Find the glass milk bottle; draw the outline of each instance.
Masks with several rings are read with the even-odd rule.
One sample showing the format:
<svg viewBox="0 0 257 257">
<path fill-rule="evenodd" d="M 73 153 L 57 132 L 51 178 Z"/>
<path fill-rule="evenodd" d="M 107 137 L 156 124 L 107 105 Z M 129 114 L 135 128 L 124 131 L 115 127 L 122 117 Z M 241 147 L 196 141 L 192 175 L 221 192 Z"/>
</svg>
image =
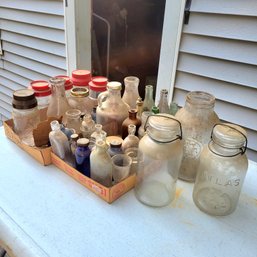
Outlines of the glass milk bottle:
<svg viewBox="0 0 257 257">
<path fill-rule="evenodd" d="M 107 92 L 101 93 L 98 97 L 98 106 L 96 112 L 96 122 L 103 125 L 103 130 L 106 131 L 108 136 L 117 135 L 121 136 L 122 132 L 121 127 L 122 123 L 128 116 L 129 107 L 121 98 L 121 83 L 113 81 L 107 84 Z"/>
<path fill-rule="evenodd" d="M 158 105 L 159 111 L 159 113 L 165 113 L 169 114 L 170 113 L 170 109 L 168 103 L 168 90 L 164 89 L 163 88 L 160 92 L 160 100 Z"/>
<path fill-rule="evenodd" d="M 237 205 L 248 166 L 248 161 L 245 153 L 247 146 L 246 132 L 239 126 L 232 124 L 219 124 L 214 126 L 211 140 L 208 145 L 205 146 L 201 154 L 199 166 L 193 192 L 193 200 L 199 209 L 211 215 L 227 215 L 233 212 Z"/>
<path fill-rule="evenodd" d="M 181 124 L 172 116 L 167 114 L 163 115 L 158 114 L 149 117 L 146 123 L 147 131 L 146 135 L 139 142 L 138 156 L 137 183 L 136 181 L 135 192 L 136 198 L 141 202 L 147 205 L 155 207 L 161 207 L 167 205 L 175 198 L 176 186 L 180 164 L 182 159 L 183 145 L 181 140 L 182 136 Z"/>
<path fill-rule="evenodd" d="M 199 160 L 203 145 L 209 142 L 209 140 L 213 126 L 217 123 L 219 123 L 219 119 L 215 112 L 214 113 L 215 98 L 214 96 L 205 92 L 198 91 L 194 91 L 187 94 L 186 99 L 185 106 L 177 112 L 175 117 L 181 122 L 183 132 L 184 146 L 184 150 L 182 162 L 179 174 L 179 178 L 190 182 L 194 182 L 195 180 L 197 169 L 199 164 Z"/>
<path fill-rule="evenodd" d="M 130 106 L 130 109 L 136 109 L 136 106 L 137 100 L 140 96 L 139 95 L 138 88 L 139 82 L 139 78 L 134 76 L 127 76 L 129 77 L 125 77 L 124 82 L 125 86 L 125 90 L 123 95 L 122 100 Z"/>
<path fill-rule="evenodd" d="M 91 174 L 91 178 L 95 181 L 107 187 L 113 186 L 112 185 L 112 161 L 110 155 L 107 151 L 108 151 L 108 145 L 103 141 L 100 140 L 96 142 L 96 146 L 92 152 L 91 153 L 90 158 Z"/>
</svg>

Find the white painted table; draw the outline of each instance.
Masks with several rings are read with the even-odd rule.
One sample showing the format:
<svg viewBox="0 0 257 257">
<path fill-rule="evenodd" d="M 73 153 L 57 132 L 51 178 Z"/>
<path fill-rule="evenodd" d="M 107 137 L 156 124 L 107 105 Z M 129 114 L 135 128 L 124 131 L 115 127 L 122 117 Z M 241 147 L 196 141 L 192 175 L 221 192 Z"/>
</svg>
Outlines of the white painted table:
<svg viewBox="0 0 257 257">
<path fill-rule="evenodd" d="M 5 137 L 3 128 L 0 129 L 0 240 L 11 249 L 14 255 L 20 257 L 40 256 L 63 257 L 82 257 L 114 256 L 137 257 L 150 256 L 154 257 L 163 256 L 189 256 L 206 257 L 210 256 L 257 257 L 257 165 L 251 161 L 238 207 L 232 215 L 224 217 L 211 217 L 199 211 L 192 201 L 192 185 L 178 180 L 176 201 L 164 208 L 151 208 L 143 205 L 137 201 L 132 190 L 110 205 L 102 200 L 53 166 L 44 167 L 39 164 Z"/>
</svg>

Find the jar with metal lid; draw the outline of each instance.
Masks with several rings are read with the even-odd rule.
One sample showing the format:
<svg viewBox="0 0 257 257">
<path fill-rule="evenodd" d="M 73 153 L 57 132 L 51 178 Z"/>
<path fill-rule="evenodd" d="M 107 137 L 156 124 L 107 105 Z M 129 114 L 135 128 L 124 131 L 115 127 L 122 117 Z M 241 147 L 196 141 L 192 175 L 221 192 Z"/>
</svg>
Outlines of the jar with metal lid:
<svg viewBox="0 0 257 257">
<path fill-rule="evenodd" d="M 193 192 L 193 200 L 199 209 L 211 215 L 227 215 L 233 212 L 236 208 L 239 198 L 241 190 L 246 174 L 248 166 L 248 160 L 245 153 L 247 146 L 247 139 L 245 130 L 238 126 L 237 125 L 224 123 L 225 124 L 218 124 L 214 126 L 210 142 L 204 148 L 200 157 L 200 164 L 198 170 Z"/>
<path fill-rule="evenodd" d="M 155 207 L 161 207 L 169 204 L 175 197 L 176 185 L 179 169 L 181 163 L 183 150 L 182 135 L 182 130 L 180 122 L 170 115 L 166 114 L 162 115 L 158 114 L 156 115 L 149 116 L 146 122 L 147 133 L 139 142 L 138 154 L 137 180 L 135 188 L 135 194 L 137 199 L 144 204 Z"/>
<path fill-rule="evenodd" d="M 73 87 L 73 83 L 70 77 L 65 75 L 58 75 L 54 77 L 58 78 L 62 78 L 65 79 L 65 83 L 64 84 L 65 88 L 65 92 L 67 99 L 69 98 L 71 94 L 71 90 Z"/>
<path fill-rule="evenodd" d="M 38 105 L 38 109 L 43 109 L 47 107 L 48 107 L 50 101 L 51 93 L 51 89 L 49 85 L 48 81 L 40 80 L 35 80 L 30 83 L 31 88 L 34 90 L 35 96 L 37 100 Z"/>
<path fill-rule="evenodd" d="M 22 89 L 20 90 L 14 91 L 12 104 L 13 108 L 12 116 L 14 125 L 14 130 L 15 132 L 20 138 L 23 143 L 34 147 L 33 129 L 35 129 L 40 121 L 40 118 L 37 106 L 37 102 L 34 91 L 29 89 Z"/>
<path fill-rule="evenodd" d="M 91 112 L 90 102 L 88 97 L 89 95 L 89 90 L 86 88 L 82 88 L 76 87 L 71 90 L 71 95 L 69 99 L 68 100 L 70 106 L 75 109 L 79 109 L 81 111 L 81 115 L 90 114 Z"/>
<path fill-rule="evenodd" d="M 117 135 L 122 135 L 122 123 L 128 116 L 129 107 L 121 98 L 121 83 L 114 81 L 107 84 L 107 91 L 101 93 L 98 97 L 98 106 L 96 112 L 96 119 L 97 123 L 103 124 L 103 129 L 106 131 L 108 136 Z"/>
<path fill-rule="evenodd" d="M 72 73 L 71 79 L 73 83 L 73 87 L 84 87 L 88 88 L 88 84 L 91 80 L 91 72 L 88 70 L 74 70 Z"/>
<path fill-rule="evenodd" d="M 200 91 L 195 91 L 187 93 L 186 99 L 185 106 L 177 112 L 175 117 L 180 121 L 182 125 L 184 144 L 183 157 L 179 173 L 179 178 L 190 182 L 194 182 L 195 180 L 197 170 L 203 145 L 208 143 L 211 133 L 212 129 L 215 124 L 219 123 L 219 119 L 216 113 L 214 112 L 215 98 L 214 96 L 208 93 Z"/>
</svg>

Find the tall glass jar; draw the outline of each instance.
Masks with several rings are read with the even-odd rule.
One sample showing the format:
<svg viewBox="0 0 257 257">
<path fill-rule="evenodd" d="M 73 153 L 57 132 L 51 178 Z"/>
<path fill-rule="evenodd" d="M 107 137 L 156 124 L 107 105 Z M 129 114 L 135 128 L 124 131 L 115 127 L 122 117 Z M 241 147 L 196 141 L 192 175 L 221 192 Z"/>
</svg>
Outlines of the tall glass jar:
<svg viewBox="0 0 257 257">
<path fill-rule="evenodd" d="M 182 158 L 183 146 L 181 139 L 182 139 L 182 132 L 180 122 L 172 117 L 172 116 L 167 114 L 163 115 L 158 114 L 149 117 L 146 124 L 147 130 L 147 134 L 143 137 L 139 143 L 138 156 L 137 183 L 136 181 L 135 192 L 136 196 L 139 201 L 147 205 L 155 207 L 159 207 L 167 205 L 175 198 L 176 183 Z"/>
<path fill-rule="evenodd" d="M 52 96 L 48 107 L 47 114 L 48 117 L 61 117 L 61 116 L 65 117 L 65 114 L 67 110 L 71 109 L 71 107 L 70 107 L 67 99 L 65 93 L 65 88 L 64 83 L 65 85 L 65 79 L 61 78 L 51 78 L 50 81 L 52 93 Z"/>
<path fill-rule="evenodd" d="M 96 112 L 96 122 L 103 125 L 104 132 L 105 130 L 108 136 L 117 135 L 121 136 L 122 132 L 121 126 L 123 121 L 128 117 L 129 106 L 121 99 L 121 83 L 114 81 L 107 84 L 107 92 L 101 93 L 98 97 L 98 106 Z"/>
<path fill-rule="evenodd" d="M 67 111 L 66 112 L 66 122 L 65 126 L 70 129 L 72 129 L 71 128 L 75 130 L 78 135 L 80 133 L 81 121 L 81 111 L 77 109 L 71 109 Z"/>
<path fill-rule="evenodd" d="M 153 106 L 155 105 L 155 103 L 153 99 L 153 86 L 151 85 L 146 85 L 145 88 L 145 96 L 143 104 L 143 112 L 146 111 L 151 111 Z"/>
<path fill-rule="evenodd" d="M 124 78 L 125 90 L 123 95 L 122 100 L 129 105 L 131 109 L 136 109 L 136 106 L 137 100 L 140 96 L 139 95 L 138 88 L 139 82 L 139 78 L 134 76 L 129 76 Z"/>
<path fill-rule="evenodd" d="M 81 111 L 81 115 L 90 114 L 92 110 L 91 111 L 91 106 L 89 98 L 89 90 L 86 88 L 82 88 L 76 87 L 71 90 L 71 95 L 69 99 L 68 100 L 70 106 L 74 109 L 78 109 Z"/>
<path fill-rule="evenodd" d="M 184 152 L 182 161 L 179 173 L 179 178 L 190 182 L 194 182 L 195 180 L 197 169 L 199 164 L 199 160 L 203 145 L 208 143 L 211 133 L 213 126 L 217 123 L 219 123 L 219 119 L 216 113 L 214 112 L 215 98 L 214 96 L 208 93 L 199 91 L 194 91 L 187 94 L 185 106 L 177 112 L 175 117 L 180 121 L 182 125 L 184 144 Z"/>
<path fill-rule="evenodd" d="M 40 121 L 40 118 L 37 106 L 37 101 L 35 97 L 35 92 L 34 94 L 33 90 L 27 89 L 20 89 L 22 90 L 18 90 L 13 93 L 13 99 L 12 103 L 13 109 L 12 116 L 14 124 L 14 130 L 15 132 L 20 138 L 23 143 L 28 145 L 33 146 L 35 145 L 33 135 L 33 129 L 35 129 Z"/>
<path fill-rule="evenodd" d="M 233 212 L 237 205 L 248 166 L 248 161 L 245 153 L 247 146 L 246 132 L 239 126 L 232 124 L 219 124 L 213 127 L 213 131 L 212 138 L 208 145 L 205 146 L 201 154 L 199 167 L 193 192 L 193 200 L 200 210 L 211 215 L 227 215 Z"/>
</svg>

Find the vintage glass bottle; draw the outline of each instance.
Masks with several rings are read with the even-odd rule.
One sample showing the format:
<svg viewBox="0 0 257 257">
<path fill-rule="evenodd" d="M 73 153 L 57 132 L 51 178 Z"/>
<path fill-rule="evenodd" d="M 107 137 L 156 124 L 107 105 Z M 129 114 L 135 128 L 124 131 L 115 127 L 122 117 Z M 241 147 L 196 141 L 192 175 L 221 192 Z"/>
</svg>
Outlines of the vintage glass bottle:
<svg viewBox="0 0 257 257">
<path fill-rule="evenodd" d="M 151 111 L 153 106 L 155 105 L 153 98 L 153 86 L 151 85 L 146 85 L 145 88 L 145 96 L 143 106 L 143 112 L 146 111 Z"/>
<path fill-rule="evenodd" d="M 117 154 L 121 154 L 123 153 L 122 148 L 122 141 L 118 141 L 114 140 L 109 143 L 110 147 L 109 146 L 108 152 L 110 155 L 112 157 Z"/>
<path fill-rule="evenodd" d="M 71 135 L 70 138 L 70 146 L 71 152 L 73 157 L 75 158 L 75 153 L 77 146 L 77 142 L 79 138 L 79 135 L 75 133 Z"/>
<path fill-rule="evenodd" d="M 95 181 L 107 187 L 113 186 L 112 185 L 112 161 L 110 155 L 107 151 L 108 149 L 108 145 L 103 141 L 99 140 L 98 142 L 97 140 L 96 146 L 92 152 L 90 156 L 91 172 L 91 178 Z"/>
<path fill-rule="evenodd" d="M 149 116 L 153 114 L 152 112 L 146 111 L 142 113 L 141 120 L 141 125 L 138 130 L 138 136 L 140 140 L 145 134 L 145 124 L 148 117 Z"/>
<path fill-rule="evenodd" d="M 236 208 L 248 166 L 248 160 L 245 153 L 247 146 L 247 139 L 245 130 L 237 125 L 224 123 L 214 126 L 211 140 L 208 145 L 205 146 L 201 154 L 196 180 L 193 192 L 193 200 L 199 209 L 211 215 L 227 215 L 233 212 Z"/>
<path fill-rule="evenodd" d="M 56 120 L 55 120 L 50 123 L 52 131 L 49 133 L 49 137 L 50 143 L 52 147 L 52 151 L 59 157 L 67 163 L 72 166 L 74 166 L 74 161 L 72 158 L 70 147 L 70 145 L 67 137 L 60 129 L 60 125 L 58 121 Z"/>
<path fill-rule="evenodd" d="M 143 101 L 141 97 L 140 96 L 137 100 L 136 105 L 137 114 L 137 118 L 141 120 L 141 118 L 143 110 Z"/>
<path fill-rule="evenodd" d="M 95 131 L 91 134 L 90 138 L 90 142 L 89 146 L 91 150 L 94 146 L 95 146 L 96 142 L 100 140 L 105 141 L 107 134 L 103 129 L 103 126 L 100 124 L 95 124 Z"/>
<path fill-rule="evenodd" d="M 139 141 L 139 139 L 136 135 L 135 137 L 136 127 L 134 124 L 129 124 L 127 130 L 128 128 L 128 134 L 127 136 L 122 143 L 122 151 L 125 152 L 128 148 L 137 147 L 138 147 Z"/>
<path fill-rule="evenodd" d="M 128 127 L 130 124 L 134 124 L 136 127 L 135 133 L 136 137 L 138 134 L 138 130 L 141 125 L 141 123 L 140 119 L 137 118 L 137 113 L 136 109 L 130 109 L 128 113 L 129 113 L 129 117 L 124 120 L 122 124 L 122 137 L 123 139 L 127 137 L 128 133 Z"/>
<path fill-rule="evenodd" d="M 73 82 L 72 82 L 70 77 L 65 75 L 58 75 L 54 77 L 58 78 L 62 78 L 65 79 L 64 88 L 65 86 L 65 94 L 67 98 L 68 100 L 71 94 L 71 90 L 73 87 Z"/>
<path fill-rule="evenodd" d="M 85 138 L 81 138 L 77 140 L 77 145 L 75 153 L 76 165 L 76 169 L 86 176 L 89 177 L 90 177 L 90 157 L 91 151 L 88 146 L 89 146 L 89 139 Z"/>
<path fill-rule="evenodd" d="M 107 91 L 102 93 L 98 96 L 98 106 L 96 112 L 96 122 L 103 125 L 103 130 L 106 131 L 108 136 L 117 135 L 122 135 L 121 126 L 123 121 L 128 117 L 128 113 L 129 107 L 121 98 L 121 83 L 113 81 L 107 84 Z"/>
<path fill-rule="evenodd" d="M 19 137 L 23 143 L 32 146 L 36 145 L 35 144 L 33 136 L 33 129 L 35 129 L 40 121 L 40 118 L 37 105 L 37 101 L 34 93 L 33 90 L 27 89 L 23 89 L 15 91 L 14 90 L 13 97 L 12 105 L 13 107 L 12 115 L 14 126 L 14 130 L 15 132 Z"/>
<path fill-rule="evenodd" d="M 159 207 L 167 205 L 175 198 L 176 185 L 179 169 L 181 163 L 183 150 L 182 137 L 182 131 L 180 122 L 170 115 L 166 114 L 161 115 L 157 114 L 149 117 L 147 121 L 147 134 L 139 141 L 138 156 L 137 180 L 135 190 L 136 198 L 141 202 L 147 205 L 155 207 Z"/>
<path fill-rule="evenodd" d="M 65 89 L 64 85 L 65 83 L 65 79 L 61 78 L 57 78 L 55 77 L 50 79 L 51 88 L 52 92 L 52 96 L 47 110 L 47 116 L 50 117 L 59 117 L 63 116 L 65 119 L 65 114 L 67 110 L 71 109 L 71 107 L 70 107 L 67 99 L 65 93 Z"/>
<path fill-rule="evenodd" d="M 78 134 L 80 133 L 81 121 L 81 111 L 78 109 L 71 109 L 67 111 L 66 112 L 66 120 L 65 127 L 69 128 L 69 129 L 73 128 L 76 132 Z"/>
<path fill-rule="evenodd" d="M 160 113 L 159 109 L 160 108 L 154 105 L 151 110 L 153 114 L 157 114 Z"/>
<path fill-rule="evenodd" d="M 185 106 L 177 112 L 175 117 L 180 121 L 182 125 L 184 144 L 184 152 L 179 174 L 179 178 L 190 182 L 194 182 L 195 180 L 197 170 L 199 163 L 199 159 L 202 148 L 204 144 L 208 143 L 211 133 L 213 126 L 217 123 L 219 123 L 219 119 L 216 113 L 214 112 L 215 98 L 214 96 L 208 93 L 199 91 L 194 91 L 187 94 Z"/>
<path fill-rule="evenodd" d="M 137 100 L 140 96 L 139 95 L 138 88 L 139 82 L 139 78 L 134 76 L 129 76 L 124 78 L 125 90 L 123 95 L 122 100 L 130 106 L 130 109 L 136 109 L 136 106 Z"/>
<path fill-rule="evenodd" d="M 170 114 L 170 109 L 168 103 L 168 90 L 164 89 L 163 88 L 160 92 L 160 100 L 158 105 L 159 111 L 159 113 L 165 113 Z"/>
<path fill-rule="evenodd" d="M 84 138 L 88 138 L 89 139 L 91 135 L 92 135 L 95 130 L 95 123 L 90 114 L 86 114 L 83 118 L 83 120 L 81 124 L 80 130 Z"/>
</svg>

